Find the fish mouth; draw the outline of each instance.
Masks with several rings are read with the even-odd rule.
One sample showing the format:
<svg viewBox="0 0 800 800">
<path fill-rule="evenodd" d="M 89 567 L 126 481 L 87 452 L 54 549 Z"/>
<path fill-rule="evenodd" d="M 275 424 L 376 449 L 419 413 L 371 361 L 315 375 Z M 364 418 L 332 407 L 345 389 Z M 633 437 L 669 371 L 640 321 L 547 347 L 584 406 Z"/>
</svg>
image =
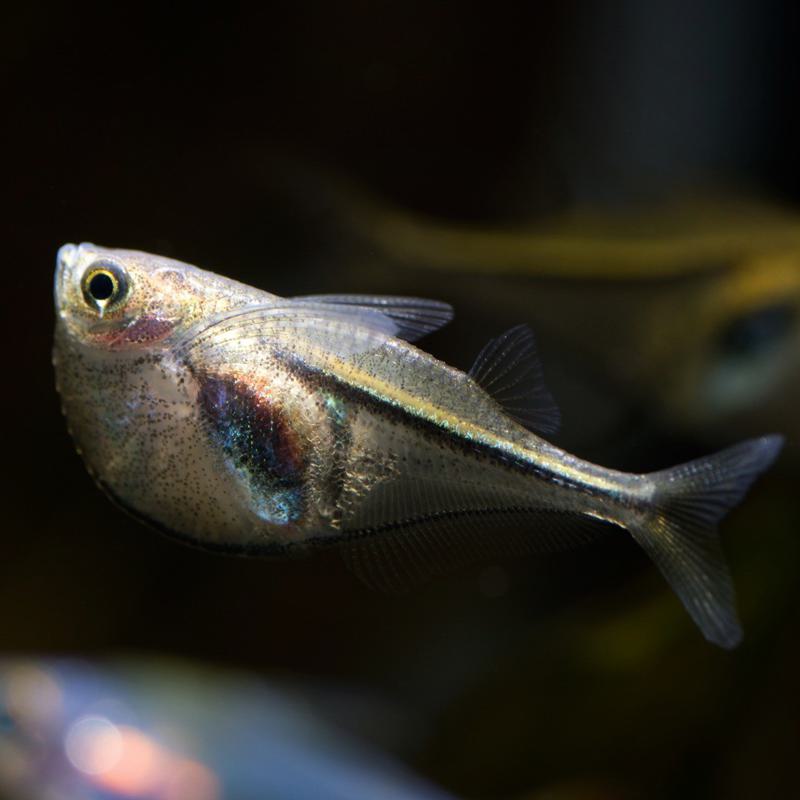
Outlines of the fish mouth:
<svg viewBox="0 0 800 800">
<path fill-rule="evenodd" d="M 57 253 L 57 258 L 60 264 L 69 264 L 74 262 L 79 248 L 77 245 L 71 243 L 67 243 L 60 247 Z"/>
</svg>

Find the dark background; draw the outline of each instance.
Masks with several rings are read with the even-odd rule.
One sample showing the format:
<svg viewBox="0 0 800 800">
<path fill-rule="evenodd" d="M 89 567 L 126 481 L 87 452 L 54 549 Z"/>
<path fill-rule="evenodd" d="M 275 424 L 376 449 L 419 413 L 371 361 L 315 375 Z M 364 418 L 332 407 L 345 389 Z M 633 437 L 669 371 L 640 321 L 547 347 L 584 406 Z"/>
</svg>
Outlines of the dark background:
<svg viewBox="0 0 800 800">
<path fill-rule="evenodd" d="M 731 547 L 749 638 L 736 654 L 721 653 L 701 640 L 641 555 L 623 541 L 558 558 L 467 573 L 399 600 L 368 592 L 330 555 L 291 564 L 225 559 L 178 546 L 120 515 L 93 487 L 66 435 L 50 368 L 53 257 L 59 244 L 86 240 L 170 255 L 281 294 L 375 289 L 342 268 L 347 243 L 328 214 L 328 196 L 286 179 L 285 164 L 325 165 L 357 179 L 379 194 L 431 218 L 480 225 L 544 218 L 581 203 L 614 208 L 700 185 L 744 187 L 795 206 L 800 204 L 797 12 L 796 4 L 713 0 L 690 3 L 605 3 L 264 3 L 258 9 L 101 6 L 18 4 L 6 13 L 1 58 L 6 245 L 2 282 L 4 518 L 0 540 L 0 647 L 1 651 L 164 654 L 377 688 L 416 719 L 415 733 L 397 747 L 416 768 L 464 796 L 647 797 L 750 797 L 795 791 L 800 719 L 796 715 L 798 648 L 796 462 L 791 457 L 737 514 Z M 636 468 L 651 469 L 702 451 L 703 442 L 661 431 L 638 442 Z M 463 318 L 424 345 L 458 367 L 469 365 L 473 342 L 490 335 Z M 589 453 L 621 467 L 625 458 L 606 440 Z M 580 441 L 580 420 L 572 419 L 573 439 Z"/>
</svg>

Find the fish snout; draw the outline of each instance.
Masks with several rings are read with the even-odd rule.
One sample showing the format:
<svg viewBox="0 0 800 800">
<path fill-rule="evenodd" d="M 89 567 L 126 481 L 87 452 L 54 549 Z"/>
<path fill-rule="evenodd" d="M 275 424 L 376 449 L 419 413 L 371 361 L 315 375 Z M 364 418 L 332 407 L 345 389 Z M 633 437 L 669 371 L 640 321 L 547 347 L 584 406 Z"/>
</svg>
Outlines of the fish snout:
<svg viewBox="0 0 800 800">
<path fill-rule="evenodd" d="M 64 244 L 57 252 L 55 276 L 54 279 L 54 300 L 57 314 L 63 315 L 63 304 L 65 297 L 65 289 L 67 277 L 71 272 L 78 258 L 78 247 L 73 244 Z"/>
<path fill-rule="evenodd" d="M 75 282 L 76 272 L 96 248 L 93 244 L 83 243 L 79 245 L 68 243 L 60 247 L 57 252 L 54 282 L 54 297 L 57 314 L 63 317 L 72 299 L 71 285 Z"/>
<path fill-rule="evenodd" d="M 79 249 L 77 245 L 71 243 L 67 243 L 60 247 L 57 253 L 57 266 L 58 270 L 62 270 L 67 269 L 75 263 Z"/>
</svg>

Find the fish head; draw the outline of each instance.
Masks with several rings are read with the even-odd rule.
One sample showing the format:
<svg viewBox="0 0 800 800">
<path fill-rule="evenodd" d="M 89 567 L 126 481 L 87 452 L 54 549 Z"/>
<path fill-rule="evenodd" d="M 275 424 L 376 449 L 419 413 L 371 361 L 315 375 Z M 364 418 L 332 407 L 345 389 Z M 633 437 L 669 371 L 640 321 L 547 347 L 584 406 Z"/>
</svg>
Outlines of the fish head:
<svg viewBox="0 0 800 800">
<path fill-rule="evenodd" d="M 215 315 L 267 302 L 274 296 L 175 260 L 139 252 L 83 244 L 63 246 L 58 253 L 54 287 L 56 314 L 53 359 L 57 387 L 68 430 L 90 474 L 113 499 L 138 516 L 173 532 L 197 531 L 201 526 L 195 517 L 205 496 L 211 509 L 202 519 L 210 531 L 219 527 L 223 507 L 229 513 L 231 486 L 217 478 L 224 465 L 208 441 L 197 400 L 201 386 L 182 354 L 182 346 Z"/>
<path fill-rule="evenodd" d="M 58 250 L 54 289 L 57 325 L 75 345 L 105 351 L 141 350 L 158 346 L 205 316 L 252 303 L 263 302 L 267 294 L 179 261 L 138 251 L 105 248 L 87 243 L 78 245 L 66 244 Z"/>
</svg>

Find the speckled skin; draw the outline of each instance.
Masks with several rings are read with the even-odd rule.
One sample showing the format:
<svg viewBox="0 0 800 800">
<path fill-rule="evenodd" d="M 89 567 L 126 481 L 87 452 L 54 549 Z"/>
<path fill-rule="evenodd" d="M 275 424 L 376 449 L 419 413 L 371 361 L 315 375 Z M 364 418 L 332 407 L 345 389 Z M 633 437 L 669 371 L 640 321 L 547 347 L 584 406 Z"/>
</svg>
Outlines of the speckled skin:
<svg viewBox="0 0 800 800">
<path fill-rule="evenodd" d="M 59 251 L 55 283 L 57 319 L 54 354 L 58 388 L 71 434 L 92 476 L 124 507 L 168 531 L 206 546 L 248 551 L 277 552 L 403 528 L 442 517 L 468 519 L 489 511 L 520 513 L 541 508 L 575 512 L 624 525 L 632 516 L 645 514 L 652 486 L 647 477 L 615 472 L 573 458 L 516 423 L 472 379 L 405 342 L 346 315 L 317 311 L 176 261 L 142 253 L 68 244 Z M 107 263 L 124 272 L 129 287 L 123 302 L 100 312 L 87 301 L 82 286 L 87 270 Z"/>
</svg>

